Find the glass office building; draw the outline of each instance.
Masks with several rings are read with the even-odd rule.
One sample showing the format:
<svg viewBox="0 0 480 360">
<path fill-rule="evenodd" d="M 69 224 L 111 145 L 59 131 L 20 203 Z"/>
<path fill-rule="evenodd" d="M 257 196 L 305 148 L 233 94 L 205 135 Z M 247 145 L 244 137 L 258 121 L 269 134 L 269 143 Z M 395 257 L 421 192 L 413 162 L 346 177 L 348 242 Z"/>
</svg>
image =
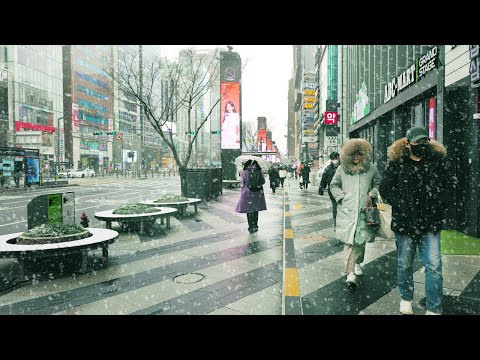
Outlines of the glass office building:
<svg viewBox="0 0 480 360">
<path fill-rule="evenodd" d="M 62 71 L 62 47 L 58 45 L 7 45 L 4 49 L 4 58 L 8 72 L 8 103 L 6 107 L 3 103 L 2 107 L 8 109 L 10 126 L 13 137 L 15 146 L 36 149 L 40 149 L 40 159 L 42 168 L 53 170 L 54 162 L 63 161 L 64 146 L 63 125 L 63 94 Z"/>
</svg>

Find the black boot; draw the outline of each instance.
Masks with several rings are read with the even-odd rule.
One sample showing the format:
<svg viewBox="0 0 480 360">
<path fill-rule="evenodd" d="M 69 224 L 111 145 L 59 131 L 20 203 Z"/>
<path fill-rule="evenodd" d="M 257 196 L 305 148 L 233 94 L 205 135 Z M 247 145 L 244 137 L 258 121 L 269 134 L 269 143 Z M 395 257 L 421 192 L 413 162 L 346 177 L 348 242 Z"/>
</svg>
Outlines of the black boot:
<svg viewBox="0 0 480 360">
<path fill-rule="evenodd" d="M 253 232 L 257 232 L 258 230 L 258 211 L 252 214 L 253 216 Z"/>
<path fill-rule="evenodd" d="M 249 233 L 253 233 L 254 232 L 253 227 L 253 213 L 247 213 L 248 229 Z"/>
</svg>

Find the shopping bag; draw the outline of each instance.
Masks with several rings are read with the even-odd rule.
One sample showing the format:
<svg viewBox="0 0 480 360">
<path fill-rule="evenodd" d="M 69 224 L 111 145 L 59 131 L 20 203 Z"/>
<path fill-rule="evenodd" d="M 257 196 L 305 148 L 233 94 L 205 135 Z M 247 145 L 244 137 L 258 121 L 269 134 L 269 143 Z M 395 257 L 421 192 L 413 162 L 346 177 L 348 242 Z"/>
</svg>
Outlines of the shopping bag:
<svg viewBox="0 0 480 360">
<path fill-rule="evenodd" d="M 394 240 L 394 233 L 391 229 L 392 215 L 392 206 L 383 202 L 383 200 L 379 192 L 377 190 L 377 207 L 379 211 L 380 225 L 377 231 L 377 236 L 389 240 Z"/>
</svg>

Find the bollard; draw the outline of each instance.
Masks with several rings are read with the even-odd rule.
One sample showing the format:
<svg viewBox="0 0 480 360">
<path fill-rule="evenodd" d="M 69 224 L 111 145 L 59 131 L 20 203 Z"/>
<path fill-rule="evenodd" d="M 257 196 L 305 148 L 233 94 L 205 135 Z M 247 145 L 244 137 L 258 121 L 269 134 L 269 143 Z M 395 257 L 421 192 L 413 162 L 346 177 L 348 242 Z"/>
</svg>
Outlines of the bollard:
<svg viewBox="0 0 480 360">
<path fill-rule="evenodd" d="M 87 228 L 89 225 L 89 221 L 88 216 L 84 213 L 86 212 L 82 212 L 80 219 L 81 219 L 80 224 L 85 228 Z"/>
</svg>

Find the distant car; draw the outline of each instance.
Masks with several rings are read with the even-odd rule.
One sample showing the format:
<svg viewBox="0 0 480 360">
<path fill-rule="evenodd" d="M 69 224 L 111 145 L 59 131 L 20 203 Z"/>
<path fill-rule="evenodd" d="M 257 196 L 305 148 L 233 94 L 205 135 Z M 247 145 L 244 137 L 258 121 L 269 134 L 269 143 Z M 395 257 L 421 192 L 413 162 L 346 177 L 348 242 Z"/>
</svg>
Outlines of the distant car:
<svg viewBox="0 0 480 360">
<path fill-rule="evenodd" d="M 71 172 L 75 171 L 72 169 L 67 169 L 69 170 L 65 170 L 61 171 L 57 174 L 59 178 L 66 178 L 71 177 Z"/>
<path fill-rule="evenodd" d="M 323 164 L 320 168 L 317 173 L 317 177 L 320 184 L 321 179 L 326 168 L 331 164 L 331 160 L 329 159 L 328 161 Z"/>
<path fill-rule="evenodd" d="M 86 169 L 80 170 L 78 170 L 70 172 L 70 177 L 74 178 L 75 177 L 85 178 L 86 177 L 95 177 L 95 173 L 94 170 L 87 168 Z"/>
</svg>

